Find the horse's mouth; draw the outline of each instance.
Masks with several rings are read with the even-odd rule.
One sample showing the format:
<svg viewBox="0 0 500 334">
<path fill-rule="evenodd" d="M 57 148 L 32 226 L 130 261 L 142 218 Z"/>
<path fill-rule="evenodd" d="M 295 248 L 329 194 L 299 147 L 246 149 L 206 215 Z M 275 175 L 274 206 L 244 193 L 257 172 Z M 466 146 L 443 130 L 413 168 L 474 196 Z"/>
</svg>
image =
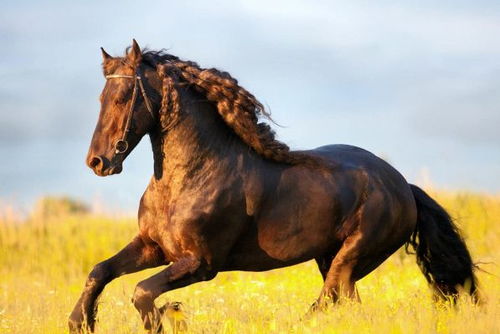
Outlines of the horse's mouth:
<svg viewBox="0 0 500 334">
<path fill-rule="evenodd" d="M 119 174 L 120 174 L 123 168 L 121 164 L 118 165 L 114 166 L 113 166 L 108 169 L 109 171 L 108 175 Z"/>
<path fill-rule="evenodd" d="M 119 165 L 109 166 L 108 168 L 102 169 L 93 169 L 95 174 L 102 177 L 108 176 L 121 173 L 121 172 L 123 168 L 121 164 L 117 164 Z"/>
</svg>

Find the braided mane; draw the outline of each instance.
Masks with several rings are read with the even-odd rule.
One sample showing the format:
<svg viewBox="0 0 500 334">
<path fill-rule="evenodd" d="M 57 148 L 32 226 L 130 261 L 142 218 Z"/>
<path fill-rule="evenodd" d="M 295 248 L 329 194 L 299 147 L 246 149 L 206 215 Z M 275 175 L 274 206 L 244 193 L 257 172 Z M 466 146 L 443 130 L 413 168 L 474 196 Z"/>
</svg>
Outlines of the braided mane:
<svg viewBox="0 0 500 334">
<path fill-rule="evenodd" d="M 158 74 L 162 80 L 162 97 L 160 113 L 161 128 L 165 131 L 174 126 L 178 120 L 181 110 L 180 96 L 178 88 L 183 85 L 187 84 L 197 90 L 216 106 L 217 111 L 224 121 L 236 134 L 239 138 L 261 156 L 269 160 L 294 165 L 302 164 L 316 167 L 324 165 L 321 159 L 299 152 L 292 152 L 286 144 L 277 140 L 274 132 L 268 124 L 259 121 L 259 117 L 264 117 L 272 121 L 264 107 L 250 92 L 238 85 L 238 81 L 228 73 L 214 68 L 205 69 L 200 67 L 197 63 L 190 61 L 184 61 L 161 50 L 157 51 L 143 50 L 142 56 L 143 62 L 157 69 Z"/>
</svg>

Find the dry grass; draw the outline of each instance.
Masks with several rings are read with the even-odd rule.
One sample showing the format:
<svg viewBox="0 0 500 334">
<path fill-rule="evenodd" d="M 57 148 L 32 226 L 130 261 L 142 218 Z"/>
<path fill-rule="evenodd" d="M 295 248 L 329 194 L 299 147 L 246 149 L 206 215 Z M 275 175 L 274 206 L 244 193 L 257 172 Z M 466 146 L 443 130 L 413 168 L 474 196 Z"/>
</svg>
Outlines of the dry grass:
<svg viewBox="0 0 500 334">
<path fill-rule="evenodd" d="M 482 307 L 473 306 L 466 297 L 455 306 L 433 303 L 429 290 L 415 263 L 415 257 L 400 250 L 374 272 L 358 283 L 362 304 L 346 302 L 306 321 L 300 320 L 319 292 L 322 282 L 314 263 L 310 262 L 289 268 L 262 273 L 247 273 L 237 272 L 223 273 L 213 280 L 168 293 L 160 298 L 159 304 L 169 301 L 181 301 L 185 305 L 189 328 L 191 333 L 500 333 L 500 270 L 498 266 L 500 254 L 500 197 L 465 193 L 450 193 L 438 192 L 435 196 L 456 218 L 464 233 L 475 260 L 486 263 L 480 266 L 494 275 L 478 272 L 483 295 L 488 299 Z M 89 215 L 59 215 L 52 217 L 42 216 L 20 223 L 9 215 L 0 215 L 0 333 L 65 333 L 67 317 L 79 295 L 87 273 L 94 264 L 113 254 L 129 241 L 136 232 L 136 223 L 131 219 L 114 219 Z M 157 269 L 118 278 L 106 288 L 100 300 L 98 333 L 142 333 L 140 320 L 130 301 L 136 283 L 154 273 Z"/>
</svg>

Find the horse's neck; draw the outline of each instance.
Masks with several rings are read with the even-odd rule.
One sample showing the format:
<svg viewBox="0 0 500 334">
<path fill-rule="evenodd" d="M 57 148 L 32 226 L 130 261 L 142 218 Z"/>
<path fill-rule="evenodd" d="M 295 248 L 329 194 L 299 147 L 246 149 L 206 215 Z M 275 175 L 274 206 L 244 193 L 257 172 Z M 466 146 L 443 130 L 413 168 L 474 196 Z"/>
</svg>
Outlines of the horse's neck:
<svg viewBox="0 0 500 334">
<path fill-rule="evenodd" d="M 162 135 L 152 136 L 152 140 L 155 163 L 155 179 L 167 181 L 173 177 L 179 177 L 183 178 L 188 175 L 191 179 L 197 174 L 210 172 L 231 164 L 230 160 L 238 159 L 247 161 L 252 154 L 228 127 L 224 123 L 213 106 L 205 102 L 196 102 L 192 103 L 185 103 L 186 107 L 182 112 L 181 120 L 168 132 Z"/>
</svg>

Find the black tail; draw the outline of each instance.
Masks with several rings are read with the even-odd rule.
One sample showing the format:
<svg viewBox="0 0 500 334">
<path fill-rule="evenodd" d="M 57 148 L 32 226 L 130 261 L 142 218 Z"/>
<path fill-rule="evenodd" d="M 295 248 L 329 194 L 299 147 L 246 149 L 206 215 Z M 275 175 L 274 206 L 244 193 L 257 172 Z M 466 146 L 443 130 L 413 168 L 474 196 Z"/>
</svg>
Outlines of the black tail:
<svg viewBox="0 0 500 334">
<path fill-rule="evenodd" d="M 461 289 L 470 293 L 474 300 L 478 302 L 477 283 L 476 278 L 473 272 L 474 265 L 464 241 L 449 215 L 441 206 L 421 189 L 414 185 L 410 185 L 412 191 L 416 201 L 417 211 L 417 223 L 416 228 L 408 244 L 412 245 L 416 252 L 417 262 L 426 279 L 434 288 L 437 293 L 442 297 L 455 299 Z"/>
</svg>

